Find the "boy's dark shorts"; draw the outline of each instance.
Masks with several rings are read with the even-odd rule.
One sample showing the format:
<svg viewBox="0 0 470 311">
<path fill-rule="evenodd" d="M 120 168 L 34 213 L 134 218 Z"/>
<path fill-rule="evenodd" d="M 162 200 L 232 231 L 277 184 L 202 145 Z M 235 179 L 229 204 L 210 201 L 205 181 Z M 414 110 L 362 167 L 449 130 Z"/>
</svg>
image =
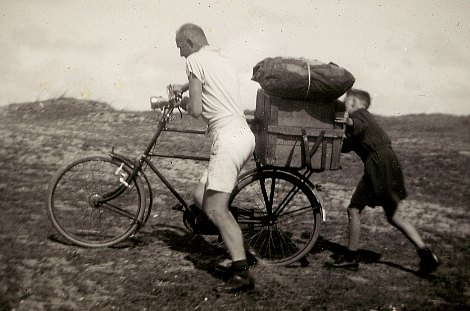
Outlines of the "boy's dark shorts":
<svg viewBox="0 0 470 311">
<path fill-rule="evenodd" d="M 390 199 L 381 199 L 376 196 L 371 182 L 367 175 L 363 175 L 356 188 L 351 198 L 350 205 L 361 210 L 368 206 L 373 208 L 377 206 L 382 206 L 386 211 L 395 212 L 398 206 L 398 202 L 396 202 Z"/>
<path fill-rule="evenodd" d="M 379 205 L 379 201 L 374 194 L 373 189 L 368 177 L 364 175 L 359 182 L 352 196 L 350 204 L 356 207 L 363 207 L 359 209 L 362 209 L 366 206 L 374 207 Z"/>
<path fill-rule="evenodd" d="M 402 171 L 396 155 L 390 147 L 383 147 L 370 154 L 365 163 L 364 175 L 358 184 L 351 200 L 351 204 L 361 209 L 365 206 L 375 207 L 376 206 L 382 206 L 386 210 L 394 211 L 398 205 L 400 201 L 406 198 L 407 194 Z"/>
</svg>

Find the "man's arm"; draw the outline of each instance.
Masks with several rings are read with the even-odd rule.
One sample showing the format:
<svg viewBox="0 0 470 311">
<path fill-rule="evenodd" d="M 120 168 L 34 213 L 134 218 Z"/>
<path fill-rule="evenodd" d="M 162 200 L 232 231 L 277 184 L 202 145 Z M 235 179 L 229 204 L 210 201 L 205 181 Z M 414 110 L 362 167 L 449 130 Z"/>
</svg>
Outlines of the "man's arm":
<svg viewBox="0 0 470 311">
<path fill-rule="evenodd" d="M 195 75 L 191 74 L 189 78 L 189 83 L 188 87 L 189 93 L 189 99 L 187 104 L 186 109 L 190 115 L 196 118 L 200 117 L 202 113 L 202 83 Z"/>
</svg>

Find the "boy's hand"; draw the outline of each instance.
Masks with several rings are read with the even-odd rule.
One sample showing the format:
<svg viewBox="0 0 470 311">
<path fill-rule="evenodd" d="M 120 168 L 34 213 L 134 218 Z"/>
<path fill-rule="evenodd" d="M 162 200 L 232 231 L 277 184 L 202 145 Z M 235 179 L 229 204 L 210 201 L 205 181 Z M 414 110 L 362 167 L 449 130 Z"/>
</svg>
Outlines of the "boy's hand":
<svg viewBox="0 0 470 311">
<path fill-rule="evenodd" d="M 350 118 L 349 117 L 348 113 L 344 113 L 343 115 L 339 116 L 335 116 L 335 122 L 338 123 L 344 124 L 348 126 L 352 126 L 353 124 L 353 120 Z"/>
</svg>

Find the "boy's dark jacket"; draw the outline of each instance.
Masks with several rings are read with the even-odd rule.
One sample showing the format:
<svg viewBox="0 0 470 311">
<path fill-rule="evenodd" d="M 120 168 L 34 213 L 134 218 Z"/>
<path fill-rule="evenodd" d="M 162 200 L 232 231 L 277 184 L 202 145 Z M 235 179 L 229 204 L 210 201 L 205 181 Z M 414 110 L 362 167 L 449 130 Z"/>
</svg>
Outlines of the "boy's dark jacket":
<svg viewBox="0 0 470 311">
<path fill-rule="evenodd" d="M 342 152 L 348 152 L 352 151 L 356 152 L 363 162 L 365 163 L 370 153 L 384 146 L 391 146 L 391 141 L 389 137 L 377 122 L 368 110 L 364 108 L 361 108 L 351 113 L 349 118 L 353 119 L 354 125 L 352 126 L 347 126 L 346 131 L 347 136 L 343 143 Z"/>
<path fill-rule="evenodd" d="M 361 159 L 364 164 L 364 177 L 368 182 L 370 189 L 375 197 L 373 201 L 377 204 L 369 204 L 372 205 L 380 205 L 392 201 L 396 203 L 405 198 L 407 194 L 401 167 L 397 157 L 391 146 L 391 140 L 369 111 L 365 108 L 361 108 L 351 113 L 349 117 L 353 120 L 353 126 L 347 126 L 346 131 L 346 137 L 343 142 L 342 152 L 347 152 L 354 151 Z"/>
</svg>

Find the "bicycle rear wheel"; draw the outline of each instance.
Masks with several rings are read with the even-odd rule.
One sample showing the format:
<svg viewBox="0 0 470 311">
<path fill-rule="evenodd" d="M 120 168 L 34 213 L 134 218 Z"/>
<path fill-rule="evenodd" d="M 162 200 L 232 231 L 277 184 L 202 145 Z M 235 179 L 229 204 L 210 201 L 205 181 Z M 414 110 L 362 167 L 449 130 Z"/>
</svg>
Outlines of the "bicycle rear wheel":
<svg viewBox="0 0 470 311">
<path fill-rule="evenodd" d="M 71 242 L 86 247 L 107 247 L 122 241 L 135 232 L 144 216 L 143 214 L 146 200 L 144 188 L 139 178 L 132 182 L 125 189 L 115 172 L 123 164 L 106 155 L 92 155 L 75 160 L 58 171 L 50 181 L 47 197 L 47 208 L 52 224 L 61 235 Z M 116 191 L 118 195 L 109 200 L 102 202 L 103 198 Z M 129 166 L 123 165 L 122 170 L 127 176 L 132 172 Z"/>
<path fill-rule="evenodd" d="M 299 260 L 307 254 L 313 247 L 319 235 L 321 222 L 321 205 L 310 187 L 298 177 L 289 172 L 275 169 L 254 171 L 240 181 L 235 188 L 230 201 L 230 208 L 241 228 L 246 242 L 267 264 L 276 265 L 286 265 Z"/>
</svg>

